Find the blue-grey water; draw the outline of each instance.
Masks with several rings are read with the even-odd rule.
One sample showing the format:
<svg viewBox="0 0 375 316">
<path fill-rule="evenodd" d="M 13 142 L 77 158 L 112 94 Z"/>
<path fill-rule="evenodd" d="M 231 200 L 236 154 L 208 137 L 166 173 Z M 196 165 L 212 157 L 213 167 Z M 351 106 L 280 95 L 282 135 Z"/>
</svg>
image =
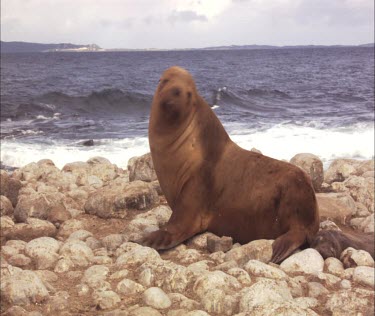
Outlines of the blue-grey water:
<svg viewBox="0 0 375 316">
<path fill-rule="evenodd" d="M 259 148 L 264 154 L 281 159 L 290 159 L 295 153 L 310 152 L 318 155 L 326 162 L 336 157 L 371 158 L 374 154 L 374 48 L 304 48 L 257 50 L 130 52 L 1 54 L 1 160 L 5 165 L 18 166 L 44 158 L 51 158 L 60 168 L 67 162 L 87 159 L 92 156 L 101 155 L 124 167 L 131 156 L 148 152 L 147 132 L 149 112 L 153 93 L 162 72 L 170 66 L 179 65 L 190 71 L 195 79 L 199 92 L 213 108 L 234 140 L 246 149 Z M 85 147 L 80 143 L 89 139 L 94 139 L 94 147 Z"/>
</svg>

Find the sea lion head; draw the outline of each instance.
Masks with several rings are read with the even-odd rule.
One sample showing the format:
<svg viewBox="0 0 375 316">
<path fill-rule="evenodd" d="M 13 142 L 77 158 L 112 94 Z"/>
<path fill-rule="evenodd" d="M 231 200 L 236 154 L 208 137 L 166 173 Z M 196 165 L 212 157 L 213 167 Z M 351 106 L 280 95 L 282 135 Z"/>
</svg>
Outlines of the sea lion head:
<svg viewBox="0 0 375 316">
<path fill-rule="evenodd" d="M 166 70 L 162 75 L 154 95 L 151 112 L 150 123 L 156 122 L 159 130 L 162 127 L 167 130 L 179 126 L 191 116 L 197 103 L 197 96 L 196 87 L 193 79 L 189 72 L 182 68 L 175 66 Z"/>
</svg>

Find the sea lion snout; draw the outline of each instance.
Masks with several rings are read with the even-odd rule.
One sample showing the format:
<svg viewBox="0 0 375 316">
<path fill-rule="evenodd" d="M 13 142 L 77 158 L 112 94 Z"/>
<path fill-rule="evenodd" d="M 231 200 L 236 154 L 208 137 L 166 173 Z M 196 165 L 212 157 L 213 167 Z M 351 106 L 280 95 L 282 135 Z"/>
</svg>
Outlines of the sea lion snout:
<svg viewBox="0 0 375 316">
<path fill-rule="evenodd" d="M 177 80 L 161 79 L 159 86 L 156 93 L 158 95 L 155 99 L 155 106 L 159 108 L 163 114 L 163 117 L 167 120 L 171 120 L 175 122 L 180 119 L 182 120 L 188 116 L 191 111 L 192 98 L 193 94 L 190 86 L 185 84 L 184 80 Z"/>
<path fill-rule="evenodd" d="M 162 110 L 167 111 L 171 110 L 171 109 L 175 110 L 179 110 L 184 104 L 183 95 L 183 89 L 181 86 L 177 85 L 169 85 L 162 87 L 159 91 L 159 104 L 162 108 Z"/>
</svg>

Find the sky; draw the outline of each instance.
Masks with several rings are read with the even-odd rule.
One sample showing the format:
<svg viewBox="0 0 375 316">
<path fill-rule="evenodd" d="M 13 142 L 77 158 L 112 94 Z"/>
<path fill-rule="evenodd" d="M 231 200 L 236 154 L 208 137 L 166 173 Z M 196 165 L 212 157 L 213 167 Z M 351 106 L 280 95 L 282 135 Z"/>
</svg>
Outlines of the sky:
<svg viewBox="0 0 375 316">
<path fill-rule="evenodd" d="M 1 0 L 1 41 L 22 41 L 44 43 L 52 43 L 97 44 L 103 48 L 157 48 L 161 49 L 184 48 L 196 48 L 213 46 L 258 44 L 263 45 L 354 45 L 374 42 L 374 0 Z"/>
</svg>

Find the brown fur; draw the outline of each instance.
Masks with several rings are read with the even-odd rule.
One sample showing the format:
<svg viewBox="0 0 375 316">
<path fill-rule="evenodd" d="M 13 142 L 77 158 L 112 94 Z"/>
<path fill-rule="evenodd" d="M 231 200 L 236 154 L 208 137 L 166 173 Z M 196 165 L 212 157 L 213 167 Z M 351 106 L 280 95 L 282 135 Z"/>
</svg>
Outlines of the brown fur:
<svg viewBox="0 0 375 316">
<path fill-rule="evenodd" d="M 312 239 L 318 230 L 319 220 L 316 198 L 310 179 L 304 171 L 294 165 L 267 157 L 263 155 L 245 150 L 233 143 L 209 105 L 198 95 L 193 78 L 186 70 L 176 67 L 172 67 L 163 73 L 153 99 L 149 127 L 149 139 L 153 163 L 163 192 L 173 212 L 169 221 L 165 227 L 144 237 L 140 242 L 145 245 L 160 249 L 167 249 L 173 247 L 198 233 L 208 230 L 220 236 L 231 236 L 235 241 L 246 243 L 256 239 L 274 239 L 272 262 L 279 262 L 286 258 L 298 247 Z"/>
<path fill-rule="evenodd" d="M 337 230 L 321 230 L 315 236 L 311 243 L 311 247 L 316 249 L 322 255 L 324 259 L 330 257 L 334 257 L 340 259 L 340 255 L 346 248 L 351 247 L 355 249 L 361 249 L 367 251 L 374 259 L 374 234 L 369 234 L 357 232 L 344 232 Z"/>
</svg>

